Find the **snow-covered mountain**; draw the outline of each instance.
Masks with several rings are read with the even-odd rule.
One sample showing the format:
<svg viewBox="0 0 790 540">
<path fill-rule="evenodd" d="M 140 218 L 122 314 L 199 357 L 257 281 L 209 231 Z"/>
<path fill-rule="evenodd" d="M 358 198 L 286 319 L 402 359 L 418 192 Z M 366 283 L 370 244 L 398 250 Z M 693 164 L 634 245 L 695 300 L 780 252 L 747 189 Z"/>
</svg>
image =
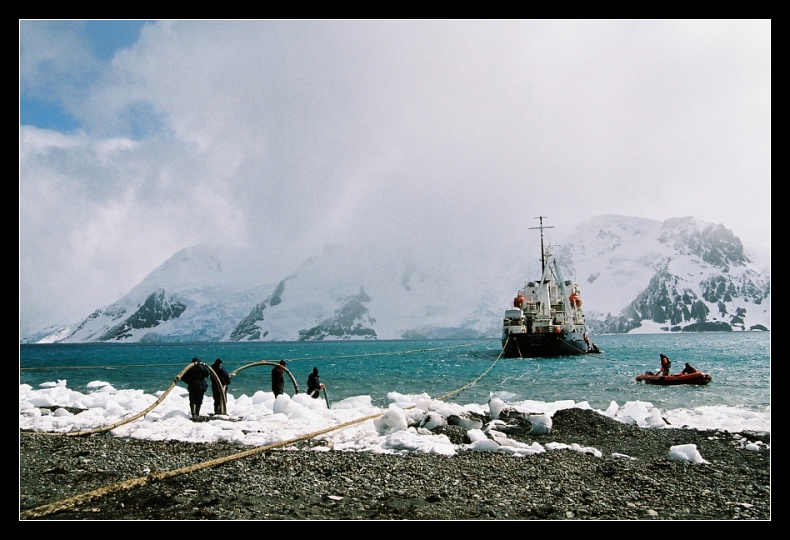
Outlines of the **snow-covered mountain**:
<svg viewBox="0 0 790 540">
<path fill-rule="evenodd" d="M 692 331 L 769 330 L 770 326 L 770 269 L 758 269 L 745 255 L 741 241 L 722 225 L 703 222 L 690 217 L 669 219 L 663 222 L 630 217 L 606 215 L 597 217 L 577 228 L 570 240 L 564 243 L 558 255 L 561 266 L 581 282 L 588 323 L 591 331 L 597 333 Z"/>
<path fill-rule="evenodd" d="M 42 330 L 22 342 L 77 342 L 110 341 L 147 342 L 454 338 L 499 337 L 502 312 L 508 307 L 516 290 L 535 275 L 525 275 L 525 261 L 537 258 L 538 254 L 523 254 L 517 262 L 505 257 L 499 260 L 441 245 L 429 257 L 405 250 L 376 250 L 367 247 L 338 245 L 329 247 L 285 276 L 270 276 L 249 253 L 210 246 L 197 246 L 180 251 L 146 277 L 139 285 L 112 305 L 99 309 L 75 327 Z M 639 218 L 606 215 L 580 225 L 556 251 L 566 277 L 573 276 L 580 282 L 588 323 L 593 333 L 729 330 L 768 330 L 770 326 L 770 270 L 758 270 L 745 255 L 740 240 L 724 227 L 690 218 L 675 218 L 661 222 Z"/>
</svg>

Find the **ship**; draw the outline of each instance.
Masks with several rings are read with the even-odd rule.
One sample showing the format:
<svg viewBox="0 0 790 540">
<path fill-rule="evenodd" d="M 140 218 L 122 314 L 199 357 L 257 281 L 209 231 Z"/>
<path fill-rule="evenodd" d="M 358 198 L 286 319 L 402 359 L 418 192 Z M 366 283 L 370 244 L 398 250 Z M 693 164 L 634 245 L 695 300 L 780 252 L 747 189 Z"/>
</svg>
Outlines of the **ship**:
<svg viewBox="0 0 790 540">
<path fill-rule="evenodd" d="M 539 280 L 527 282 L 523 288 L 519 289 L 509 308 L 505 310 L 502 329 L 502 357 L 513 358 L 558 357 L 601 352 L 599 348 L 589 340 L 582 304 L 580 287 L 574 280 L 564 280 L 551 246 L 544 248 L 544 229 L 553 227 L 543 225 L 544 216 L 539 216 L 540 225 L 530 229 L 539 229 L 541 242 L 541 276 Z"/>
</svg>

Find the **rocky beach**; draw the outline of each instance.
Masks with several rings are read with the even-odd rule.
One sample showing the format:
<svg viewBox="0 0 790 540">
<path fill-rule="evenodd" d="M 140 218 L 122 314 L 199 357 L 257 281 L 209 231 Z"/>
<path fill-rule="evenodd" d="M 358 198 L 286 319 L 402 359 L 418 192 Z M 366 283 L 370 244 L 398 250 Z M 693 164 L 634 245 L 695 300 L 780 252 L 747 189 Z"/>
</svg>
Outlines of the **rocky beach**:
<svg viewBox="0 0 790 540">
<path fill-rule="evenodd" d="M 459 451 L 454 457 L 416 453 L 401 455 L 338 451 L 326 447 L 319 437 L 273 450 L 251 453 L 251 448 L 227 443 L 202 444 L 117 438 L 107 433 L 80 437 L 19 432 L 19 520 L 482 520 L 771 520 L 770 433 L 712 431 L 678 428 L 648 429 L 621 423 L 590 410 L 564 409 L 554 413 L 551 433 L 540 435 L 508 434 L 510 438 L 551 448 L 556 442 L 569 447 L 521 457 L 491 451 Z M 670 446 L 694 444 L 706 463 L 670 459 Z M 457 425 L 436 428 L 457 445 L 465 442 L 466 431 Z M 210 466 L 202 465 L 213 460 L 221 463 Z M 246 457 L 232 457 L 246 451 Z"/>
</svg>

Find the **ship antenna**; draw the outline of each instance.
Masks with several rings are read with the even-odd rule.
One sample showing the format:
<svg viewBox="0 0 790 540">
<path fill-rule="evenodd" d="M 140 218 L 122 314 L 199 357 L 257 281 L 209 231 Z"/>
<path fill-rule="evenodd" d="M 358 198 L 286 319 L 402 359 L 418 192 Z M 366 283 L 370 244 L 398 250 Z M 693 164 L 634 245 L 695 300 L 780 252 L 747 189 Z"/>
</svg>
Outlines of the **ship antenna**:
<svg viewBox="0 0 790 540">
<path fill-rule="evenodd" d="M 540 229 L 541 247 L 541 276 L 545 270 L 545 260 L 544 241 L 544 237 L 543 232 L 544 228 L 555 228 L 552 226 L 543 226 L 543 220 L 545 216 L 539 216 L 534 219 L 539 219 L 540 223 L 539 227 L 531 227 L 530 229 Z"/>
</svg>

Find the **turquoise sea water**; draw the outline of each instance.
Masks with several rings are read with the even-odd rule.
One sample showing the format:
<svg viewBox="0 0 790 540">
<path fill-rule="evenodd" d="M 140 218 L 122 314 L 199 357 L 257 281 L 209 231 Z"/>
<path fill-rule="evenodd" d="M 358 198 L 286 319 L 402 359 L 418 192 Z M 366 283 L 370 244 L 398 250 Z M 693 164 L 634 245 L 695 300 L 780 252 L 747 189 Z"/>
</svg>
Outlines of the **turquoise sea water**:
<svg viewBox="0 0 790 540">
<path fill-rule="evenodd" d="M 140 389 L 152 394 L 166 389 L 194 355 L 210 364 L 219 356 L 229 372 L 261 360 L 274 361 L 286 359 L 301 391 L 305 390 L 307 375 L 316 366 L 333 402 L 352 396 L 371 395 L 374 405 L 387 406 L 387 393 L 442 395 L 477 382 L 446 400 L 461 403 L 485 403 L 492 395 L 508 401 L 532 400 L 546 402 L 569 400 L 588 403 L 595 409 L 606 409 L 613 400 L 621 405 L 629 401 L 646 401 L 663 410 L 724 405 L 763 412 L 771 404 L 770 333 L 731 333 L 616 335 L 593 337 L 603 354 L 560 358 L 514 359 L 499 358 L 499 340 L 365 341 L 163 344 L 72 344 L 20 345 L 20 384 L 38 385 L 65 379 L 69 388 L 85 393 L 91 381 L 105 381 L 120 389 Z M 651 386 L 634 382 L 634 377 L 648 370 L 657 371 L 661 352 L 673 359 L 672 373 L 680 372 L 685 361 L 714 377 L 708 386 Z M 270 366 L 260 366 L 242 370 L 233 379 L 228 391 L 235 396 L 270 390 Z M 294 389 L 287 381 L 286 392 L 292 394 Z"/>
</svg>

